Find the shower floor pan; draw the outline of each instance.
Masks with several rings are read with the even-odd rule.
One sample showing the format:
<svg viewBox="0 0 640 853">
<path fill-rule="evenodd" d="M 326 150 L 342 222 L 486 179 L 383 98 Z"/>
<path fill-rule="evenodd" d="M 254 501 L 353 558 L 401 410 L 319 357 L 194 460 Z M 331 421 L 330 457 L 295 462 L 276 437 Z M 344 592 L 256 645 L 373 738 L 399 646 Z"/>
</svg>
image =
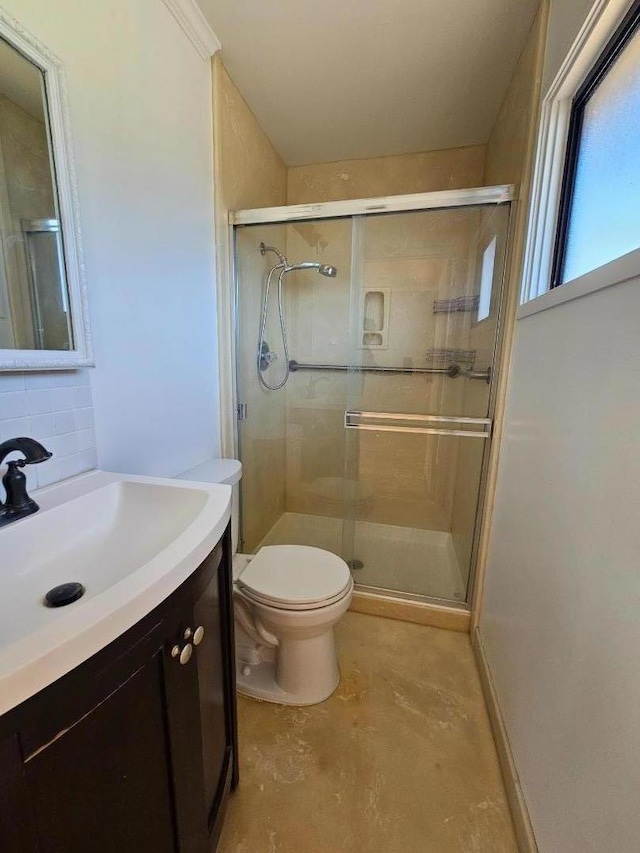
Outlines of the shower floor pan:
<svg viewBox="0 0 640 853">
<path fill-rule="evenodd" d="M 466 585 L 459 567 L 450 533 L 411 528 L 368 522 L 355 522 L 354 552 L 347 559 L 360 561 L 364 566 L 353 571 L 354 581 L 358 584 L 383 590 L 448 600 L 459 603 L 464 601 Z M 343 521 L 339 518 L 286 512 L 279 519 L 259 545 L 296 544 L 319 547 L 340 555 L 342 551 Z"/>
</svg>

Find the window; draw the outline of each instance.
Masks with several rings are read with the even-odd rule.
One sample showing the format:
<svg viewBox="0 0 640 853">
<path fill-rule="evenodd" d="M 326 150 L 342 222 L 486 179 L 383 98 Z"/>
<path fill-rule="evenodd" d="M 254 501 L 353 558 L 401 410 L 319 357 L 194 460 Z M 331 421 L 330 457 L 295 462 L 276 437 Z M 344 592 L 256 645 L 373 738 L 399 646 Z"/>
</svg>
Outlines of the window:
<svg viewBox="0 0 640 853">
<path fill-rule="evenodd" d="M 480 289 L 478 306 L 477 323 L 488 318 L 490 314 L 491 300 L 497 243 L 497 238 L 495 235 L 484 251 L 482 259 Z"/>
<path fill-rule="evenodd" d="M 574 97 L 571 108 L 568 139 L 550 286 L 555 287 L 591 271 L 640 247 L 640 0 L 636 0 Z"/>
</svg>

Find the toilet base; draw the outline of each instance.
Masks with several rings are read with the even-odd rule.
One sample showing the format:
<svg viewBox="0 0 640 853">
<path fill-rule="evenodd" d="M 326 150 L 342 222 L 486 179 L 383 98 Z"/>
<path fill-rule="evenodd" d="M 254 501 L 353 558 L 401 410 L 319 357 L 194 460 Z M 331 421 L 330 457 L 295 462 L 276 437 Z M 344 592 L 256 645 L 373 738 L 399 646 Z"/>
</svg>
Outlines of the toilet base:
<svg viewBox="0 0 640 853">
<path fill-rule="evenodd" d="M 302 701 L 300 696 L 289 693 L 282 689 L 276 682 L 276 666 L 274 661 L 264 660 L 255 665 L 250 665 L 240 660 L 237 660 L 236 688 L 239 693 L 247 696 L 265 701 L 282 704 L 298 706 L 314 705 L 324 701 L 331 696 L 339 684 L 340 675 L 338 670 L 334 684 L 324 684 L 322 692 L 315 696 L 307 696 Z"/>
</svg>

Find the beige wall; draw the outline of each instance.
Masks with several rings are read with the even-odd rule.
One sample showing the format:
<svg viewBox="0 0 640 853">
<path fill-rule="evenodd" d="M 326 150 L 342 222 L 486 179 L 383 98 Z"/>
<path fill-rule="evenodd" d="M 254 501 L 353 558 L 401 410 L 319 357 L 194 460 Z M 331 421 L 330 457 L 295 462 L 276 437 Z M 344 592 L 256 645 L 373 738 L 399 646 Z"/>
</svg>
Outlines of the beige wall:
<svg viewBox="0 0 640 853">
<path fill-rule="evenodd" d="M 527 152 L 527 145 L 530 129 L 532 100 L 536 84 L 536 60 L 542 16 L 538 15 L 534 22 L 487 144 L 484 174 L 484 185 L 494 185 L 512 183 L 519 186 L 522 182 Z"/>
<path fill-rule="evenodd" d="M 518 189 L 523 182 L 532 115 L 532 101 L 536 87 L 536 61 L 543 16 L 537 15 L 514 73 L 486 147 L 483 184 L 488 185 L 514 184 Z M 452 513 L 452 528 L 454 544 L 461 565 L 468 565 L 471 556 L 477 501 L 477 474 L 479 463 L 479 447 L 472 442 L 461 442 Z M 496 331 L 495 318 L 493 324 L 480 324 L 471 331 L 471 347 L 478 352 L 478 367 L 493 362 L 492 352 Z M 467 382 L 465 386 L 464 415 L 476 417 L 487 392 L 479 383 Z M 505 223 L 496 224 L 500 239 L 500 244 L 504 249 L 506 237 Z M 515 276 L 509 284 L 514 289 L 519 288 L 519 277 Z M 506 298 L 506 310 L 513 310 L 513 298 Z M 518 214 L 517 205 L 513 205 L 512 217 L 514 222 Z"/>
<path fill-rule="evenodd" d="M 290 168 L 288 174 L 287 203 L 292 204 L 384 196 L 482 186 L 484 168 L 485 146 L 479 145 L 455 149 L 449 149 L 359 160 L 342 161 Z"/>
<path fill-rule="evenodd" d="M 255 118 L 218 56 L 213 60 L 215 121 L 219 135 L 216 139 L 217 157 L 219 161 L 218 187 L 227 210 L 280 205 L 286 204 L 287 169 L 281 159 Z"/>
<path fill-rule="evenodd" d="M 259 251 L 259 241 L 283 243 L 284 228 L 243 230 L 238 231 L 239 252 L 238 275 L 241 328 L 238 352 L 238 398 L 248 406 L 248 420 L 239 423 L 239 436 L 243 469 L 242 489 L 243 499 L 243 536 L 245 549 L 252 551 L 285 510 L 285 394 L 277 392 L 264 392 L 258 385 L 255 372 L 256 347 L 262 285 L 272 257 L 262 257 Z M 229 258 L 228 211 L 239 209 L 286 204 L 286 168 L 250 110 L 220 60 L 217 56 L 213 63 L 214 129 L 218 275 L 230 284 L 223 291 L 231 292 Z M 220 312 L 221 322 L 230 321 L 230 306 L 223 305 Z M 272 340 L 276 332 L 273 313 L 269 331 Z M 222 345 L 227 342 L 229 331 L 221 330 Z"/>
</svg>

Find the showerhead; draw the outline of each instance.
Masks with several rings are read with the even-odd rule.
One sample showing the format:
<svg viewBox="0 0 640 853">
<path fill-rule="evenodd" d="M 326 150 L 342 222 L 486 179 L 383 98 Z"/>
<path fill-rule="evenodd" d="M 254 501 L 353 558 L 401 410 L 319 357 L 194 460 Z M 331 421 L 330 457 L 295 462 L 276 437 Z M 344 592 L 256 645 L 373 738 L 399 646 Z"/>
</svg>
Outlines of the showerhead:
<svg viewBox="0 0 640 853">
<path fill-rule="evenodd" d="M 337 277 L 337 268 L 331 265 L 320 264 L 319 262 L 301 262 L 294 264 L 289 264 L 286 257 L 276 248 L 272 246 L 267 246 L 262 241 L 259 245 L 260 251 L 263 256 L 268 252 L 274 253 L 278 258 L 279 262 L 279 266 L 284 267 L 283 273 L 287 273 L 292 271 L 306 269 L 316 269 L 322 276 L 333 278 Z"/>
<path fill-rule="evenodd" d="M 337 268 L 331 265 L 325 265 L 323 264 L 318 266 L 318 272 L 322 275 L 327 277 L 334 278 L 337 276 Z"/>
<path fill-rule="evenodd" d="M 285 272 L 306 269 L 316 269 L 322 276 L 334 278 L 337 274 L 337 269 L 330 265 L 321 264 L 317 262 L 300 262 L 295 264 L 289 265 L 285 268 Z"/>
</svg>

